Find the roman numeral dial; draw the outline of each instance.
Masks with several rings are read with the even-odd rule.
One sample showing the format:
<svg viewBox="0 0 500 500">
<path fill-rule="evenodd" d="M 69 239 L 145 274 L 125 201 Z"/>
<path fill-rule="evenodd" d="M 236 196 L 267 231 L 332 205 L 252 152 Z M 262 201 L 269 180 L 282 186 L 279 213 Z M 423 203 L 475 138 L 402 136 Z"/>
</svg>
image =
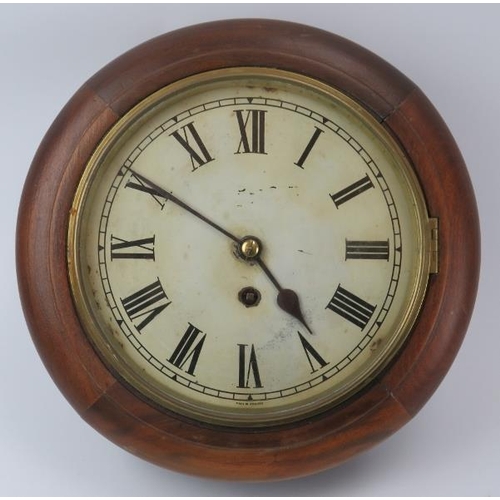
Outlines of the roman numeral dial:
<svg viewBox="0 0 500 500">
<path fill-rule="evenodd" d="M 124 359 L 139 381 L 137 391 L 145 390 L 145 398 L 189 419 L 230 426 L 279 425 L 305 418 L 355 392 L 352 388 L 375 364 L 400 339 L 392 340 L 401 318 L 405 319 L 405 303 L 415 288 L 412 279 L 418 269 L 418 226 L 407 222 L 414 213 L 411 195 L 393 186 L 400 177 L 399 165 L 388 171 L 393 154 L 387 155 L 387 140 L 379 147 L 367 126 L 357 130 L 356 119 L 345 115 L 345 102 L 325 104 L 329 97 L 322 87 L 312 91 L 305 79 L 295 86 L 288 77 L 264 86 L 258 76 L 247 80 L 237 71 L 238 78 L 217 78 L 206 87 L 200 74 L 186 90 L 165 98 L 171 101 L 151 105 L 146 114 L 135 119 L 125 137 L 101 146 L 115 153 L 102 163 L 106 168 L 96 174 L 95 193 L 83 196 L 89 219 L 77 227 L 92 244 L 78 273 L 85 276 L 90 303 L 96 291 L 94 315 L 105 327 L 106 345 L 118 346 L 114 359 Z"/>
</svg>

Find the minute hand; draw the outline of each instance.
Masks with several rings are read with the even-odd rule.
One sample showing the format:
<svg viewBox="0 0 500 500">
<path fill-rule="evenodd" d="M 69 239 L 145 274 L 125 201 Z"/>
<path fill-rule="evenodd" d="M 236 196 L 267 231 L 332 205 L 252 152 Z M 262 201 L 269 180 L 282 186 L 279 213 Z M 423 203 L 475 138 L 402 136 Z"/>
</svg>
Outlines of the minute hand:
<svg viewBox="0 0 500 500">
<path fill-rule="evenodd" d="M 304 325 L 308 331 L 312 334 L 311 330 L 304 319 L 300 306 L 298 295 L 293 290 L 287 289 L 283 289 L 279 283 L 260 257 L 257 257 L 255 260 L 277 289 L 278 290 L 277 303 L 281 309 L 294 317 Z M 175 196 L 140 174 L 130 169 L 130 171 L 134 177 L 150 187 L 155 193 L 164 198 L 171 201 L 192 214 L 240 245 L 242 239 L 238 238 L 220 226 L 197 211 Z"/>
<path fill-rule="evenodd" d="M 171 201 L 192 214 L 237 243 L 241 240 L 235 236 L 185 203 L 181 200 L 156 184 L 149 179 L 130 169 L 130 172 L 140 181 L 148 185 L 159 195 L 164 198 Z"/>
</svg>

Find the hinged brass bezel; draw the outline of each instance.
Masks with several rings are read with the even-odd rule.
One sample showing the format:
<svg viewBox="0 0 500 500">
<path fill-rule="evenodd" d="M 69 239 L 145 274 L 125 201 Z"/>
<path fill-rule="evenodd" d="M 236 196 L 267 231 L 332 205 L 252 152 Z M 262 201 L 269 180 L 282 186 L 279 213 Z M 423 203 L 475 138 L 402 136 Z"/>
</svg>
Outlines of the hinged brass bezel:
<svg viewBox="0 0 500 500">
<path fill-rule="evenodd" d="M 390 134 L 366 109 L 343 93 L 323 83 L 299 74 L 275 69 L 238 67 L 212 71 L 192 76 L 163 88 L 144 99 L 118 121 L 103 139 L 89 161 L 80 181 L 70 213 L 68 232 L 68 268 L 73 297 L 87 335 L 101 358 L 117 377 L 147 400 L 161 407 L 203 422 L 232 427 L 257 427 L 274 425 L 297 421 L 325 410 L 344 401 L 369 384 L 387 365 L 397 353 L 410 332 L 419 312 L 427 287 L 429 274 L 433 268 L 431 253 L 425 250 L 433 247 L 430 232 L 425 229 L 428 223 L 427 210 L 418 180 L 407 157 Z M 402 315 L 393 341 L 376 364 L 352 377 L 340 393 L 332 392 L 317 402 L 312 402 L 294 409 L 286 407 L 280 412 L 259 414 L 250 418 L 243 414 L 228 414 L 209 407 L 198 408 L 159 389 L 147 380 L 124 360 L 116 355 L 111 344 L 102 331 L 89 300 L 82 278 L 84 274 L 79 257 L 81 249 L 80 240 L 82 216 L 90 187 L 107 154 L 121 137 L 159 103 L 186 90 L 216 81 L 239 78 L 272 78 L 311 89 L 341 103 L 368 126 L 391 153 L 398 158 L 404 168 L 401 173 L 410 189 L 418 231 L 416 242 L 420 250 L 414 286 L 408 301 L 408 308 Z"/>
</svg>

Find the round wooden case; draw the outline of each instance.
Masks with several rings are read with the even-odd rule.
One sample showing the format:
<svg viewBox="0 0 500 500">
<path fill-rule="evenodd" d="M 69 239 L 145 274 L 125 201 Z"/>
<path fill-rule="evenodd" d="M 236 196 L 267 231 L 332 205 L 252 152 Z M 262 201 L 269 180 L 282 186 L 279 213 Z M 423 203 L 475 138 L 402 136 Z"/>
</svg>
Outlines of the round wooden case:
<svg viewBox="0 0 500 500">
<path fill-rule="evenodd" d="M 297 24 L 265 20 L 231 20 L 198 25 L 160 36 L 131 50 L 102 69 L 78 90 L 49 129 L 34 159 L 26 181 L 19 213 L 17 237 L 17 264 L 20 293 L 27 322 L 38 351 L 55 383 L 82 418 L 114 443 L 150 462 L 182 472 L 225 479 L 264 480 L 301 476 L 332 467 L 369 448 L 394 433 L 417 413 L 440 383 L 454 359 L 467 328 L 475 299 L 479 267 L 479 225 L 474 195 L 462 157 L 445 123 L 418 87 L 385 61 L 355 44 L 327 32 Z M 393 362 L 366 388 L 340 405 L 306 420 L 267 428 L 225 428 L 193 421 L 150 404 L 121 383 L 100 360 L 81 325 L 74 306 L 68 278 L 67 253 L 68 220 L 75 191 L 86 164 L 106 132 L 133 106 L 164 86 L 191 75 L 220 68 L 253 66 L 277 68 L 310 76 L 345 93 L 366 108 L 399 143 L 415 171 L 426 198 L 429 216 L 437 219 L 438 274 L 431 274 L 425 301 L 412 332 Z"/>
</svg>

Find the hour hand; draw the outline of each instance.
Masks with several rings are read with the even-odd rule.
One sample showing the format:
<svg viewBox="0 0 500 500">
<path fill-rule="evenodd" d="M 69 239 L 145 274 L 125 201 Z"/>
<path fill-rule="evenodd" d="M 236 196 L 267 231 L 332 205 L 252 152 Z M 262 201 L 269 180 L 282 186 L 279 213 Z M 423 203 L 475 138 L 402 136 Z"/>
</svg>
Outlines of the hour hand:
<svg viewBox="0 0 500 500">
<path fill-rule="evenodd" d="M 288 289 L 281 289 L 278 293 L 277 302 L 280 308 L 294 317 L 303 324 L 310 334 L 313 334 L 304 317 L 301 310 L 299 298 L 295 291 Z"/>
<path fill-rule="evenodd" d="M 277 303 L 280 308 L 298 320 L 307 329 L 310 334 L 314 334 L 306 321 L 301 310 L 299 298 L 296 292 L 290 289 L 283 289 L 280 284 L 259 255 L 255 259 L 263 271 L 274 285 L 278 291 L 277 299 Z"/>
</svg>

